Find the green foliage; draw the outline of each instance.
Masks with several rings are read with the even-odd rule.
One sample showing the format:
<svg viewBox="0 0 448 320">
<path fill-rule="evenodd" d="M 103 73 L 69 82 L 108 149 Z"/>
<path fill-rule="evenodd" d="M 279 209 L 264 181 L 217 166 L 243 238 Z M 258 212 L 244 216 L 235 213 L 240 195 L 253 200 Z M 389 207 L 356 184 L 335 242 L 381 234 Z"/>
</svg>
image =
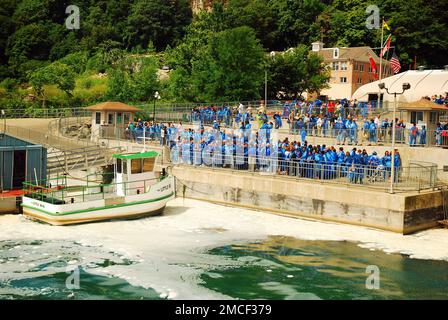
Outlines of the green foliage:
<svg viewBox="0 0 448 320">
<path fill-rule="evenodd" d="M 319 68 L 320 62 L 311 56 L 305 57 L 305 51 L 300 44 L 310 48 L 311 41 L 322 40 L 326 47 L 343 46 L 364 46 L 379 47 L 381 31 L 366 28 L 366 7 L 374 3 L 368 0 L 214 0 L 212 10 L 201 12 L 193 17 L 188 0 L 1 0 L 0 5 L 0 81 L 6 78 L 17 79 L 23 83 L 32 78 L 38 88 L 41 82 L 41 98 L 48 93 L 48 104 L 81 104 L 104 98 L 104 94 L 121 99 L 150 100 L 155 87 L 162 91 L 164 97 L 180 100 L 217 100 L 256 99 L 263 90 L 264 55 L 271 51 L 282 51 L 295 47 L 307 61 L 307 65 L 286 56 L 269 65 L 271 97 L 282 91 L 291 96 L 306 90 L 318 90 L 327 77 Z M 432 68 L 440 68 L 447 64 L 448 49 L 447 0 L 380 0 L 375 3 L 392 30 L 393 44 L 405 71 L 417 58 L 417 64 Z M 66 6 L 76 4 L 81 10 L 81 29 L 68 31 L 65 26 Z M 166 65 L 174 69 L 163 85 L 156 80 L 156 66 Z M 138 72 L 125 61 L 131 56 L 134 61 L 144 56 L 158 57 L 142 65 L 143 72 Z M 78 81 L 74 90 L 70 81 L 63 81 L 69 74 L 74 74 L 72 81 Z M 108 75 L 99 82 L 91 74 L 104 73 Z M 56 76 L 44 75 L 48 70 L 56 72 Z M 16 92 L 15 101 L 21 101 L 20 93 Z M 64 92 L 75 96 L 67 99 Z"/>
<path fill-rule="evenodd" d="M 87 62 L 88 60 L 88 53 L 84 51 L 79 51 L 81 52 L 77 52 L 67 55 L 58 61 L 60 61 L 60 62 L 67 65 L 73 69 L 73 71 L 79 74 L 83 73 L 85 71 Z"/>
<path fill-rule="evenodd" d="M 174 50 L 172 59 L 177 67 L 172 76 L 172 91 L 178 93 L 178 99 L 193 99 L 201 101 L 219 100 L 229 101 L 259 99 L 259 88 L 262 82 L 263 74 L 264 51 L 251 28 L 247 27 L 239 27 L 208 35 L 207 43 L 195 48 L 190 61 L 181 61 L 186 58 L 186 48 L 193 45 L 187 41 L 186 46 L 180 46 L 180 52 Z M 197 43 L 198 39 L 193 36 L 192 43 Z"/>
<path fill-rule="evenodd" d="M 36 94 L 42 98 L 43 102 L 46 100 L 45 86 L 52 85 L 56 85 L 58 89 L 64 92 L 69 96 L 72 97 L 72 92 L 75 87 L 75 74 L 73 70 L 67 65 L 57 61 L 43 68 L 41 68 L 31 73 L 29 81 L 32 86 Z"/>
<path fill-rule="evenodd" d="M 136 0 L 132 5 L 129 16 L 127 20 L 127 26 L 124 38 L 126 39 L 128 47 L 135 47 L 140 45 L 144 50 L 151 41 L 158 50 L 163 50 L 169 44 L 176 43 L 183 35 L 185 26 L 190 23 L 192 15 L 187 0 L 175 0 L 171 1 L 157 0 Z"/>
<path fill-rule="evenodd" d="M 49 15 L 49 10 L 48 6 L 44 0 L 23 0 L 19 2 L 19 3 L 14 13 L 13 18 L 15 22 L 17 27 L 22 27 L 34 23 L 39 23 L 48 19 Z"/>
<path fill-rule="evenodd" d="M 158 87 L 157 72 L 157 61 L 153 58 L 129 58 L 121 60 L 119 67 L 110 71 L 108 86 L 106 94 L 107 98 L 111 100 L 126 101 L 148 101 L 153 99 L 154 94 Z"/>
<path fill-rule="evenodd" d="M 88 60 L 86 64 L 86 71 L 90 71 L 94 73 L 104 73 L 108 67 L 103 61 L 103 60 L 100 54 L 98 52 L 88 59 Z"/>
<path fill-rule="evenodd" d="M 0 83 L 0 88 L 2 88 L 6 90 L 8 92 L 15 92 L 20 83 L 19 82 L 17 79 L 6 78 L 1 82 Z"/>
<path fill-rule="evenodd" d="M 323 63 L 323 59 L 318 55 L 314 53 L 310 53 L 308 47 L 300 44 L 298 47 L 291 49 L 283 54 L 279 54 L 269 59 L 268 84 L 269 82 L 269 96 L 284 99 L 294 99 L 300 97 L 305 91 L 312 92 L 316 92 L 326 87 L 329 77 L 329 73 L 326 66 Z"/>
</svg>

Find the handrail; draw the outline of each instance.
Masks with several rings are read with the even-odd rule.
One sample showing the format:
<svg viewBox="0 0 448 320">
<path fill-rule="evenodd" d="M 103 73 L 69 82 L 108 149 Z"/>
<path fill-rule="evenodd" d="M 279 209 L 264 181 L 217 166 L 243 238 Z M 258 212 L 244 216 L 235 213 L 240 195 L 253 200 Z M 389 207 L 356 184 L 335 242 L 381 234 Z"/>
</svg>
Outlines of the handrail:
<svg viewBox="0 0 448 320">
<path fill-rule="evenodd" d="M 143 188 L 143 193 L 148 193 L 151 189 L 146 190 L 148 185 L 148 182 L 153 181 L 162 181 L 167 176 L 159 176 L 161 177 L 154 178 L 142 179 L 134 181 L 125 181 L 106 184 L 98 184 L 90 186 L 89 185 L 73 186 L 68 187 L 65 180 L 65 187 L 61 188 L 57 188 L 63 185 L 57 185 L 56 190 L 53 186 L 51 187 L 43 187 L 35 184 L 31 182 L 24 182 L 23 185 L 30 188 L 24 188 L 25 196 L 29 195 L 38 197 L 42 202 L 45 199 L 50 198 L 52 204 L 58 204 L 60 200 L 56 197 L 59 192 L 62 201 L 64 201 L 64 192 L 65 194 L 65 199 L 67 196 L 67 192 L 70 192 L 69 188 L 74 187 L 82 188 L 82 195 L 70 195 L 70 198 L 77 198 L 82 197 L 82 202 L 86 201 L 85 197 L 88 196 L 100 194 L 103 194 L 103 200 L 105 197 L 105 189 L 115 187 L 119 185 L 125 185 L 125 186 L 124 193 L 126 196 L 130 190 L 138 190 L 142 189 L 142 187 L 134 187 L 132 186 L 126 187 L 126 185 L 133 184 L 143 183 Z M 89 190 L 100 188 L 101 192 L 96 192 L 90 193 Z M 58 179 L 54 178 L 52 179 L 48 179 L 48 181 Z M 47 196 L 51 195 L 51 197 Z"/>
</svg>

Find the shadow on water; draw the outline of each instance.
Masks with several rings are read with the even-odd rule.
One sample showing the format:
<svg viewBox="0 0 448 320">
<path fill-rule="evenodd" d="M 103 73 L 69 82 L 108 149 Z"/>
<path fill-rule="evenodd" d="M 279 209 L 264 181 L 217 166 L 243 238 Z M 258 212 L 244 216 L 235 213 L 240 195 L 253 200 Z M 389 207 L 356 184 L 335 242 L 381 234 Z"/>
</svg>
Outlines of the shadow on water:
<svg viewBox="0 0 448 320">
<path fill-rule="evenodd" d="M 264 241 L 242 245 L 231 245 L 211 249 L 208 254 L 225 256 L 238 263 L 236 267 L 216 268 L 202 274 L 201 278 L 205 287 L 236 298 L 249 299 L 448 299 L 448 262 L 412 259 L 405 255 L 397 254 L 387 254 L 382 251 L 374 251 L 359 247 L 356 243 L 329 241 L 308 241 L 282 236 L 271 236 Z M 379 290 L 366 289 L 366 281 L 371 273 L 366 271 L 367 266 L 377 266 L 379 270 Z"/>
<path fill-rule="evenodd" d="M 124 299 L 129 300 L 152 299 L 150 300 L 160 299 L 158 295 L 154 290 L 137 287 L 131 285 L 126 281 L 119 278 L 96 275 L 86 272 L 80 268 L 79 275 L 80 283 L 79 288 L 67 287 L 66 281 L 69 274 L 63 272 L 49 275 L 10 281 L 6 284 L 2 284 L 2 291 L 9 291 L 9 293 L 1 293 L 0 299 L 37 299 L 41 300 L 52 299 L 71 299 L 80 300 L 93 299 L 97 300 L 112 299 Z"/>
<path fill-rule="evenodd" d="M 134 300 L 143 299 L 160 299 L 158 295 L 153 289 L 133 286 L 125 280 L 115 277 L 99 275 L 94 271 L 105 271 L 108 267 L 133 265 L 135 262 L 119 254 L 100 247 L 83 245 L 77 242 L 57 240 L 47 241 L 34 240 L 30 241 L 0 241 L 0 299 L 130 299 Z"/>
</svg>

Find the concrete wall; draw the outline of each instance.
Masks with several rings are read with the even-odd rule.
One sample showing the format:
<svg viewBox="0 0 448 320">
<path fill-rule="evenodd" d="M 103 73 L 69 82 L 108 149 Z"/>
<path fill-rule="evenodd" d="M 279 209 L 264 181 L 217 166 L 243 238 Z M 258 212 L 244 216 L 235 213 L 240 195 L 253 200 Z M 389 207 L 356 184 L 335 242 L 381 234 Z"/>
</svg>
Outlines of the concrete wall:
<svg viewBox="0 0 448 320">
<path fill-rule="evenodd" d="M 16 211 L 16 197 L 2 197 L 0 194 L 0 214 L 11 213 L 15 213 Z"/>
<path fill-rule="evenodd" d="M 442 196 L 441 191 L 422 193 L 390 194 L 359 187 L 332 185 L 315 181 L 307 181 L 279 176 L 263 176 L 258 173 L 252 173 L 218 169 L 198 168 L 186 166 L 174 166 L 172 172 L 176 178 L 176 188 L 177 196 L 239 206 L 282 214 L 294 217 L 303 217 L 366 226 L 405 234 L 436 226 L 438 220 L 443 219 Z"/>
</svg>

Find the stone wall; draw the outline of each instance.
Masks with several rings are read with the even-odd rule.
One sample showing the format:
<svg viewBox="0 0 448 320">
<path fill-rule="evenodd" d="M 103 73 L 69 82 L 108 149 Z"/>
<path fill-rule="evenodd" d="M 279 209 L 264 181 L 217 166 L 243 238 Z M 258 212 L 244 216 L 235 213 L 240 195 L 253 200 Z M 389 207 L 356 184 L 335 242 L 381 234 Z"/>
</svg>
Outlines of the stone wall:
<svg viewBox="0 0 448 320">
<path fill-rule="evenodd" d="M 407 193 L 393 194 L 357 187 L 345 185 L 341 186 L 313 181 L 298 180 L 279 176 L 262 176 L 258 174 L 237 171 L 180 166 L 172 167 L 172 172 L 176 178 L 176 188 L 177 196 L 202 200 L 229 205 L 233 205 L 296 217 L 301 217 L 359 225 L 381 229 L 406 234 L 436 226 L 439 220 L 443 220 L 443 197 L 440 191 L 420 193 Z"/>
</svg>

